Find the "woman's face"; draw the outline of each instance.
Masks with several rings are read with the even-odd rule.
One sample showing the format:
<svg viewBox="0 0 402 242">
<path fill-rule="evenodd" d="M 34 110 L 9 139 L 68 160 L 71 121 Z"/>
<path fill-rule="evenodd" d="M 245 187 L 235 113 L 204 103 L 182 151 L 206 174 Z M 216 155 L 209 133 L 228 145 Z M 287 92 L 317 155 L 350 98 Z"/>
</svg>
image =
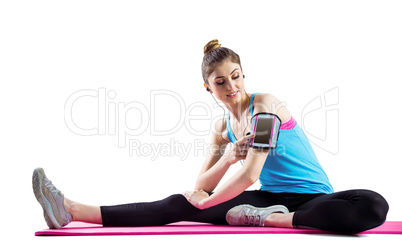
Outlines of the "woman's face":
<svg viewBox="0 0 402 242">
<path fill-rule="evenodd" d="M 242 98 L 245 94 L 244 89 L 244 83 L 243 74 L 240 65 L 236 63 L 231 62 L 230 60 L 226 60 L 219 65 L 215 67 L 214 71 L 207 78 L 209 86 L 211 90 L 215 95 L 218 99 L 225 103 L 236 103 L 240 102 Z"/>
</svg>

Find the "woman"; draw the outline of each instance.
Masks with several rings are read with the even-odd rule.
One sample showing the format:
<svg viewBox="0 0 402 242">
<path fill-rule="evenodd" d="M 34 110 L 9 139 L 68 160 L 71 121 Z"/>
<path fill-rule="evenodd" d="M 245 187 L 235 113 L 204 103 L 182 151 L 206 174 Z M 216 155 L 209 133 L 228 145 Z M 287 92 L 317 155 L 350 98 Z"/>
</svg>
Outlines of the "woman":
<svg viewBox="0 0 402 242">
<path fill-rule="evenodd" d="M 287 227 L 292 228 L 312 228 L 341 233 L 356 233 L 379 226 L 385 221 L 388 208 L 386 200 L 380 194 L 367 190 L 354 190 L 335 192 L 317 159 L 307 138 L 288 110 L 271 94 L 249 94 L 244 91 L 244 77 L 239 56 L 231 50 L 221 46 L 217 40 L 212 40 L 204 48 L 204 56 L 202 64 L 202 73 L 205 88 L 225 105 L 229 112 L 225 119 L 217 121 L 211 140 L 211 147 L 217 147 L 209 152 L 199 174 L 194 191 L 170 196 L 162 200 L 148 203 L 136 203 L 113 206 L 90 206 L 71 201 L 52 185 L 41 168 L 35 170 L 33 176 L 33 188 L 37 199 L 44 209 L 44 216 L 49 228 L 59 228 L 74 220 L 101 224 L 105 226 L 143 226 L 162 225 L 179 221 L 193 221 L 220 224 Z M 251 130 L 250 120 L 252 115 L 264 112 L 276 114 L 282 121 L 276 150 L 251 149 L 247 144 L 254 135 L 244 135 Z M 243 159 L 244 166 L 217 190 L 216 187 L 230 166 Z M 244 191 L 259 179 L 262 185 L 260 190 Z M 227 154 L 222 152 L 230 141 L 235 143 Z"/>
</svg>

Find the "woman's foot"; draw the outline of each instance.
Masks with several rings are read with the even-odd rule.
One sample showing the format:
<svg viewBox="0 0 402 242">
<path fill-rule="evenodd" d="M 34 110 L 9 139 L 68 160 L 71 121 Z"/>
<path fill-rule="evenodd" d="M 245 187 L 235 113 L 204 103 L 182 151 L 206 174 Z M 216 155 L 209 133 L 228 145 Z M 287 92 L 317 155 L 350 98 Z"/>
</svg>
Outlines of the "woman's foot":
<svg viewBox="0 0 402 242">
<path fill-rule="evenodd" d="M 32 180 L 33 190 L 36 198 L 43 208 L 45 220 L 49 228 L 53 229 L 57 229 L 69 224 L 72 220 L 71 214 L 67 212 L 64 203 L 64 197 L 63 193 L 54 186 L 51 181 L 47 178 L 43 169 L 42 168 L 38 168 L 34 170 Z"/>
<path fill-rule="evenodd" d="M 276 205 L 268 207 L 263 208 L 259 208 L 249 205 L 240 205 L 235 207 L 234 207 L 227 212 L 226 216 L 226 220 L 230 225 L 247 226 L 264 226 L 265 221 L 268 216 L 274 213 L 280 213 L 285 214 L 289 213 L 288 209 L 282 205 Z"/>
</svg>

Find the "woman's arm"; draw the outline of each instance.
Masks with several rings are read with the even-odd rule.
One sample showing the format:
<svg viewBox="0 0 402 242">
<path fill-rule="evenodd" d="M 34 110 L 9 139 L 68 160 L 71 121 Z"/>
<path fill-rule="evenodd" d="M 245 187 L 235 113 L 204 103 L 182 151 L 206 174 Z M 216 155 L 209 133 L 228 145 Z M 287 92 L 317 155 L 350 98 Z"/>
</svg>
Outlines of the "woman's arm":
<svg viewBox="0 0 402 242">
<path fill-rule="evenodd" d="M 223 120 L 220 120 L 215 123 L 215 130 L 219 131 L 217 132 L 212 131 L 212 135 L 208 154 L 205 160 L 201 169 L 195 185 L 195 190 L 203 190 L 208 192 L 212 192 L 218 184 L 221 179 L 227 171 L 230 166 L 226 158 L 223 154 L 226 147 L 227 143 L 222 137 L 218 135 L 221 130 Z"/>
<path fill-rule="evenodd" d="M 228 142 L 222 138 L 221 133 L 223 132 L 222 127 L 226 127 L 221 123 L 224 121 L 220 120 L 215 125 L 217 132 L 213 132 L 211 140 L 211 147 L 208 155 L 202 167 L 195 186 L 195 190 L 202 190 L 208 192 L 212 192 L 216 187 L 219 183 L 222 178 L 226 173 L 230 166 L 238 161 L 246 158 L 248 148 L 245 145 L 250 137 L 253 137 L 253 135 L 247 136 L 235 143 L 235 144 L 232 148 L 228 154 L 224 154 L 226 147 Z"/>
<path fill-rule="evenodd" d="M 208 192 L 212 192 L 216 187 L 229 168 L 231 164 L 227 161 L 227 157 L 226 156 L 222 156 L 210 154 L 205 161 L 203 166 L 202 171 L 206 170 L 206 171 L 199 174 L 194 190 L 202 190 Z M 213 163 L 215 163 L 212 167 L 209 168 L 209 165 Z M 220 157 L 220 159 L 216 162 L 216 158 Z"/>
<path fill-rule="evenodd" d="M 186 193 L 186 198 L 196 207 L 202 209 L 208 208 L 229 200 L 240 194 L 250 186 L 257 181 L 261 172 L 267 157 L 269 150 L 260 150 L 252 148 L 248 150 L 245 164 L 242 168 L 211 196 L 201 191 L 199 187 L 194 192 Z M 255 98 L 254 103 L 255 109 L 254 113 L 268 112 L 277 114 L 282 120 L 286 120 L 292 116 L 282 102 L 270 94 L 262 94 Z"/>
<path fill-rule="evenodd" d="M 250 148 L 248 153 L 244 166 L 236 173 L 224 184 L 214 193 L 210 196 L 206 197 L 197 201 L 193 205 L 200 209 L 205 209 L 211 207 L 229 200 L 239 195 L 258 180 L 260 174 L 265 162 L 266 158 L 268 154 L 268 150 L 261 150 Z"/>
</svg>

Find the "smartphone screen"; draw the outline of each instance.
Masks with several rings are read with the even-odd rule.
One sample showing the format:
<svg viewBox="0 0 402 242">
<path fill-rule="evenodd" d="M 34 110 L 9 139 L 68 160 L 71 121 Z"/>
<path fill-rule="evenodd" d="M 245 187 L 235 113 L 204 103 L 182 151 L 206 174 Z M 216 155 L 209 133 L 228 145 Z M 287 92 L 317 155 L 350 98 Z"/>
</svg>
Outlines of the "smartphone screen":
<svg viewBox="0 0 402 242">
<path fill-rule="evenodd" d="M 256 126 L 255 133 L 254 143 L 269 144 L 270 141 L 273 124 L 274 119 L 270 118 L 266 118 L 266 117 L 265 117 L 262 116 L 258 117 Z"/>
</svg>

